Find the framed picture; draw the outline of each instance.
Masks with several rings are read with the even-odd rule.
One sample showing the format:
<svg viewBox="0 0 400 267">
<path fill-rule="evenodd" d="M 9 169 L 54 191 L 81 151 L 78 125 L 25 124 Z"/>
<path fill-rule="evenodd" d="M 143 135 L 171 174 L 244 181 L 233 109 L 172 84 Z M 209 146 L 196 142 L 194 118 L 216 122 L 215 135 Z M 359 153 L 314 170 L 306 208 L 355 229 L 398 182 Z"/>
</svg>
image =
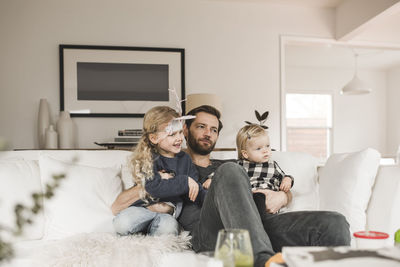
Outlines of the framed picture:
<svg viewBox="0 0 400 267">
<path fill-rule="evenodd" d="M 142 117 L 152 107 L 162 105 L 175 106 L 176 99 L 167 89 L 175 89 L 180 99 L 185 99 L 184 70 L 184 49 L 178 48 L 161 48 L 139 47 L 109 46 L 63 45 L 59 45 L 60 60 L 60 111 L 70 111 L 71 116 L 78 117 Z M 181 106 L 184 114 L 184 105 Z"/>
</svg>

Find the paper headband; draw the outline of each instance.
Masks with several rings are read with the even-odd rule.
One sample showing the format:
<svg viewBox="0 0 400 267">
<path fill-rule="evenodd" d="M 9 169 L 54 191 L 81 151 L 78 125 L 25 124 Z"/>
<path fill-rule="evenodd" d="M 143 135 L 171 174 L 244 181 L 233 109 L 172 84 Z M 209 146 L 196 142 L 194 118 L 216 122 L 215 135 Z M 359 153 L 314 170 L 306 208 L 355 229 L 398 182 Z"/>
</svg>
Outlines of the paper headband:
<svg viewBox="0 0 400 267">
<path fill-rule="evenodd" d="M 175 98 L 175 109 L 180 116 L 181 114 L 181 116 L 170 121 L 166 128 L 165 127 L 165 131 L 167 134 L 171 134 L 174 132 L 179 131 L 183 129 L 183 122 L 186 120 L 191 119 L 195 119 L 193 118 L 197 117 L 192 115 L 182 116 L 182 112 L 181 103 L 187 99 L 181 100 L 180 99 L 174 87 L 173 89 L 172 89 L 168 89 L 173 95 Z"/>
<path fill-rule="evenodd" d="M 261 116 L 260 113 L 256 110 L 255 109 L 255 114 L 257 119 L 259 122 L 259 124 L 254 123 L 247 121 L 244 122 L 250 125 L 258 125 L 264 129 L 268 129 L 268 126 L 264 125 L 264 124 L 266 121 L 268 117 L 269 113 L 269 111 L 264 112 Z"/>
</svg>

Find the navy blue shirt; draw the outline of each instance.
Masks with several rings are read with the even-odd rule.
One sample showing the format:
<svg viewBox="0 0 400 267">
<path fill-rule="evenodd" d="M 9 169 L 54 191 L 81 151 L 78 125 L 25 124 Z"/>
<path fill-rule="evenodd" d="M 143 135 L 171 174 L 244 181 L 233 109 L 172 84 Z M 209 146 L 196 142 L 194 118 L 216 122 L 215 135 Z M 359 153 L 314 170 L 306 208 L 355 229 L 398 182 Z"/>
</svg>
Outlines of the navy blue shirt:
<svg viewBox="0 0 400 267">
<path fill-rule="evenodd" d="M 159 154 L 153 154 L 153 171 L 154 175 L 152 179 L 146 180 L 145 189 L 153 198 L 157 198 L 157 202 L 171 202 L 174 204 L 181 203 L 185 200 L 188 200 L 188 194 L 189 190 L 188 183 L 188 177 L 193 178 L 199 184 L 199 192 L 197 197 L 195 203 L 201 206 L 204 200 L 207 191 L 202 186 L 198 181 L 198 172 L 189 155 L 182 151 L 181 151 L 172 158 L 166 157 Z M 172 174 L 173 178 L 167 179 L 162 179 L 158 171 L 163 171 Z M 132 204 L 135 206 L 143 206 L 143 200 L 139 200 Z"/>
</svg>

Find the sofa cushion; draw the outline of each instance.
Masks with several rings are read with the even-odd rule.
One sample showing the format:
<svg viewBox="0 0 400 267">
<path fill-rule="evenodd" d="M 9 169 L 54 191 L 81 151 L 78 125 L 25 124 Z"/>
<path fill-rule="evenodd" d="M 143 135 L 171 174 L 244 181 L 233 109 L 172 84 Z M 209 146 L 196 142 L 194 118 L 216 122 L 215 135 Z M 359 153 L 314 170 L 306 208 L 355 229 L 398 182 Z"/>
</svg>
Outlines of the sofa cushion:
<svg viewBox="0 0 400 267">
<path fill-rule="evenodd" d="M 334 154 L 330 156 L 325 165 L 320 169 L 319 178 L 320 209 L 340 212 L 345 216 L 350 225 L 351 232 L 365 230 L 366 222 L 366 210 L 371 194 L 371 189 L 374 183 L 377 171 L 379 166 L 380 156 L 379 152 L 373 149 L 369 148 L 358 152 L 352 153 Z"/>
<path fill-rule="evenodd" d="M 23 158 L 29 160 L 39 160 L 39 154 L 45 153 L 50 156 L 57 159 L 64 161 L 69 161 L 73 157 L 79 158 L 79 164 L 87 166 L 104 168 L 105 167 L 112 167 L 119 166 L 125 162 L 128 156 L 133 153 L 129 151 L 117 150 L 106 150 L 100 149 L 102 150 L 32 150 L 10 151 L 0 151 L 0 160 L 14 158 Z"/>
<path fill-rule="evenodd" d="M 370 230 L 381 231 L 388 233 L 391 237 L 388 240 L 388 245 L 393 245 L 394 234 L 400 227 L 400 166 L 396 166 L 381 166 L 378 172 L 369 205 L 367 211 L 367 222 Z"/>
<path fill-rule="evenodd" d="M 318 210 L 318 195 L 317 172 L 318 159 L 306 153 L 296 152 L 281 152 L 273 151 L 272 157 L 279 165 L 286 174 L 294 176 L 294 184 L 291 190 L 293 197 L 293 201 L 288 205 L 287 209 L 288 211 L 311 210 Z"/>
<path fill-rule="evenodd" d="M 15 228 L 15 217 L 14 208 L 17 203 L 20 203 L 29 208 L 33 206 L 32 192 L 33 193 L 41 192 L 39 169 L 37 162 L 29 160 L 19 159 L 12 159 L 8 160 L 0 160 L 0 224 L 7 227 Z M 25 226 L 23 234 L 11 240 L 33 240 L 42 238 L 44 227 L 44 216 L 42 211 L 41 211 L 33 217 L 33 224 Z"/>
<path fill-rule="evenodd" d="M 52 181 L 52 175 L 66 173 L 66 178 L 61 181 L 60 187 L 56 189 L 54 197 L 49 200 L 44 200 L 44 205 L 46 224 L 44 239 L 59 239 L 80 233 L 101 232 L 114 232 L 112 224 L 113 215 L 110 208 L 112 203 L 121 191 L 121 181 L 118 176 L 119 169 L 109 168 L 97 168 L 60 161 L 42 153 L 39 157 L 39 163 L 42 183 L 43 185 Z"/>
</svg>

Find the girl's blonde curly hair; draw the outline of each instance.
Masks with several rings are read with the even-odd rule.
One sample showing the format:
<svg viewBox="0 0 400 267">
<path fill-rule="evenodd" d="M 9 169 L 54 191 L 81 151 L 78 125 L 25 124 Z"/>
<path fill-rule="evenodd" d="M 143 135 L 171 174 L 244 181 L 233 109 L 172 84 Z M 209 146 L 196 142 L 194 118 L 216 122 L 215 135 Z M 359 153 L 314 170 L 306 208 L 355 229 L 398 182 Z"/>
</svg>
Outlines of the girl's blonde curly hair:
<svg viewBox="0 0 400 267">
<path fill-rule="evenodd" d="M 143 134 L 133 152 L 133 154 L 130 160 L 133 178 L 136 185 L 139 185 L 140 191 L 140 196 L 143 200 L 145 198 L 146 194 L 144 187 L 146 180 L 153 178 L 153 159 L 152 154 L 158 152 L 157 145 L 154 145 L 150 140 L 150 134 L 158 134 L 156 133 L 162 129 L 159 129 L 160 125 L 170 122 L 173 119 L 179 117 L 179 114 L 173 109 L 167 106 L 156 106 L 148 111 L 144 116 L 143 127 Z"/>
<path fill-rule="evenodd" d="M 243 127 L 238 131 L 236 138 L 236 142 L 238 155 L 238 159 L 244 160 L 245 158 L 243 157 L 242 150 L 246 150 L 246 147 L 247 143 L 251 138 L 256 137 L 262 136 L 267 134 L 267 132 L 262 126 L 254 124 L 250 124 Z"/>
</svg>

